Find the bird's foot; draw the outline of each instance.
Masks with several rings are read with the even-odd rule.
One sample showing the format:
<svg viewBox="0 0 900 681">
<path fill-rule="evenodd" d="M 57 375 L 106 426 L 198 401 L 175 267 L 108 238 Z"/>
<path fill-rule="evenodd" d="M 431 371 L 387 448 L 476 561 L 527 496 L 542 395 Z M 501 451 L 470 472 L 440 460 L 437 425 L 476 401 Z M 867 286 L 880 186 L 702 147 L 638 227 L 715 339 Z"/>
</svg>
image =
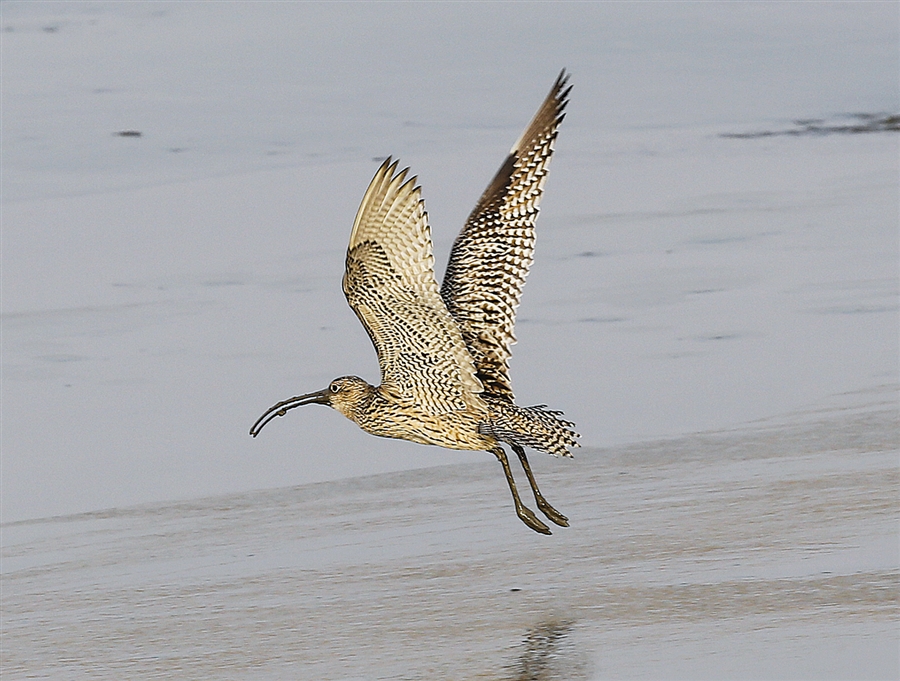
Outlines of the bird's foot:
<svg viewBox="0 0 900 681">
<path fill-rule="evenodd" d="M 542 497 L 536 497 L 536 502 L 540 511 L 554 523 L 565 528 L 569 526 L 568 518 L 554 508 Z"/>
<path fill-rule="evenodd" d="M 516 509 L 518 517 L 528 526 L 535 531 L 539 533 L 548 535 L 552 534 L 548 526 L 541 521 L 529 508 L 520 505 Z"/>
</svg>

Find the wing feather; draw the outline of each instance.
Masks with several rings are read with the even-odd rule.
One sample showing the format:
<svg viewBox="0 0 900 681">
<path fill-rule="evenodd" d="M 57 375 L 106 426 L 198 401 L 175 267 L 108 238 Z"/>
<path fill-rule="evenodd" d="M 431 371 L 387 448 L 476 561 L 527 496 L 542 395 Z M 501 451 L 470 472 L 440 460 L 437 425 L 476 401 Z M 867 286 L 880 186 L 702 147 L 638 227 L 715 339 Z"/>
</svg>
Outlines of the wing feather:
<svg viewBox="0 0 900 681">
<path fill-rule="evenodd" d="M 533 262 L 536 223 L 545 180 L 559 126 L 563 119 L 571 86 L 567 86 L 568 76 L 563 70 L 535 116 L 515 144 L 499 170 L 479 200 L 454 243 L 440 292 L 449 311 L 459 325 L 465 342 L 487 393 L 514 399 L 509 372 L 510 347 L 516 340 L 514 333 L 515 316 L 527 274 Z"/>
<path fill-rule="evenodd" d="M 350 236 L 343 287 L 346 298 L 368 333 L 377 352 L 382 375 L 382 388 L 400 401 L 407 401 L 431 413 L 461 410 L 481 401 L 477 395 L 483 389 L 457 323 L 447 311 L 435 280 L 431 236 L 420 188 L 415 183 L 416 178 L 406 179 L 408 168 L 396 173 L 397 163 L 388 159 L 378 170 L 363 198 Z"/>
</svg>

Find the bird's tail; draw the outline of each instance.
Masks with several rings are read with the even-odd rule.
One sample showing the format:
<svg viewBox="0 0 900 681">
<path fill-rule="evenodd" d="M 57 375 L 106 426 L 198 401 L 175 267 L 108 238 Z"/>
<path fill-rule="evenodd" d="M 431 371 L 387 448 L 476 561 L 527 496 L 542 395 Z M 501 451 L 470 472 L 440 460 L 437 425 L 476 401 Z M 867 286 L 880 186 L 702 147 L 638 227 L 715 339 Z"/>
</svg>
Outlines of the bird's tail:
<svg viewBox="0 0 900 681">
<path fill-rule="evenodd" d="M 575 424 L 560 418 L 563 412 L 550 410 L 544 405 L 521 407 L 507 400 L 487 397 L 486 401 L 490 408 L 490 417 L 488 421 L 479 424 L 479 432 L 505 442 L 549 453 L 558 456 L 572 457 L 567 448 L 580 446 L 576 440 L 580 435 L 573 430 Z"/>
</svg>

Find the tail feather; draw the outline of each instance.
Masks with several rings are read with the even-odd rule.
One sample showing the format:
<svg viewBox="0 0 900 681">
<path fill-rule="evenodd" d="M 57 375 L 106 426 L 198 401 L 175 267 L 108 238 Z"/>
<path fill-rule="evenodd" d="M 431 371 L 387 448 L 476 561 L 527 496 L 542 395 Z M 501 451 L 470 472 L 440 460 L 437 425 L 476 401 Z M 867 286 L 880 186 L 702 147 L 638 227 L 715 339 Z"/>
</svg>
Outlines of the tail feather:
<svg viewBox="0 0 900 681">
<path fill-rule="evenodd" d="M 580 435 L 573 430 L 575 424 L 561 418 L 562 412 L 547 409 L 545 405 L 521 407 L 505 399 L 496 399 L 488 397 L 487 401 L 491 412 L 489 420 L 479 425 L 479 432 L 492 436 L 504 442 L 530 448 L 559 456 L 572 457 L 567 448 L 580 446 L 576 440 Z"/>
</svg>

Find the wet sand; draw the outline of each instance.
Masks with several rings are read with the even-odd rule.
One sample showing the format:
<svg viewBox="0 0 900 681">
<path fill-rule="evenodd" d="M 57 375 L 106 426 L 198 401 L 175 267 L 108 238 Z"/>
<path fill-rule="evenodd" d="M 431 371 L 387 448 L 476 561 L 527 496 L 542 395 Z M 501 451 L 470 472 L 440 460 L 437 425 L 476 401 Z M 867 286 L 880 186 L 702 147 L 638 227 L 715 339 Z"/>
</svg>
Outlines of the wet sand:
<svg viewBox="0 0 900 681">
<path fill-rule="evenodd" d="M 209 679 L 351 679 L 898 678 L 898 666 L 898 455 L 900 439 L 894 389 L 875 392 L 868 406 L 803 414 L 743 429 L 603 450 L 581 450 L 572 462 L 531 455 L 543 492 L 572 522 L 549 537 L 535 535 L 517 520 L 496 462 L 449 466 L 243 494 L 6 524 L 3 529 L 3 678 L 104 679 L 198 678 Z"/>
</svg>

